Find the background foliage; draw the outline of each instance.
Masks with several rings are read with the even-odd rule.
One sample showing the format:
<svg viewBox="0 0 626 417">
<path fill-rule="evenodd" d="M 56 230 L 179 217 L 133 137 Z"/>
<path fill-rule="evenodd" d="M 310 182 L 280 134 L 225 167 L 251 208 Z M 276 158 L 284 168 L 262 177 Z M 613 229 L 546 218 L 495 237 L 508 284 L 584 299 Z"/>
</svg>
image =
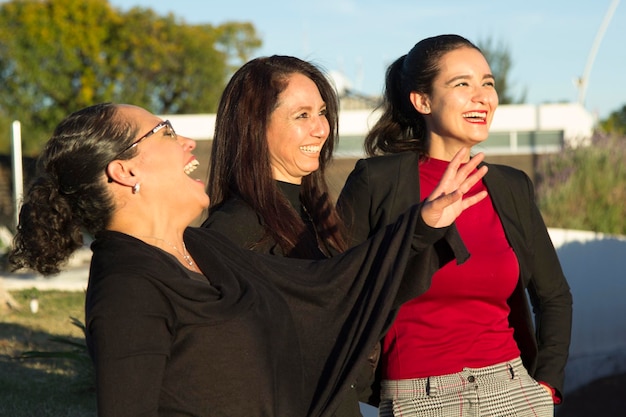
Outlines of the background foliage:
<svg viewBox="0 0 626 417">
<path fill-rule="evenodd" d="M 496 81 L 496 87 L 500 105 L 513 104 L 523 104 L 526 100 L 526 92 L 525 87 L 518 97 L 514 95 L 514 85 L 510 75 L 513 63 L 509 48 L 505 43 L 501 42 L 496 43 L 492 38 L 487 38 L 479 41 L 477 44 L 488 62 Z"/>
<path fill-rule="evenodd" d="M 605 132 L 610 134 L 626 136 L 626 104 L 622 108 L 612 112 L 606 119 L 600 122 L 600 126 L 601 130 Z"/>
<path fill-rule="evenodd" d="M 132 103 L 143 107 L 156 114 L 181 113 L 208 113 L 216 110 L 219 97 L 231 72 L 248 60 L 261 43 L 251 23 L 229 22 L 219 25 L 189 25 L 172 15 L 161 17 L 149 9 L 135 8 L 122 12 L 110 6 L 106 0 L 53 0 L 33 1 L 16 0 L 0 3 L 0 84 L 3 90 L 0 96 L 0 152 L 9 150 L 10 123 L 14 120 L 21 120 L 24 154 L 35 154 L 60 120 L 71 112 L 94 103 L 107 101 Z"/>
<path fill-rule="evenodd" d="M 546 223 L 552 227 L 593 231 L 602 233 L 626 235 L 626 136 L 603 134 L 597 133 L 592 139 L 590 146 L 564 149 L 561 153 L 539 156 L 537 174 L 537 198 Z"/>
</svg>

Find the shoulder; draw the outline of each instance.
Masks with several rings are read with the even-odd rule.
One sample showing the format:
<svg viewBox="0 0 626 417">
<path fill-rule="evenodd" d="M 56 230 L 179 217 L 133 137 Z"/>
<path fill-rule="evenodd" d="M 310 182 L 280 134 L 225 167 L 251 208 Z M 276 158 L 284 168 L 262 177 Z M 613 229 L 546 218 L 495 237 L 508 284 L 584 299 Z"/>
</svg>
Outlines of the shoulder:
<svg viewBox="0 0 626 417">
<path fill-rule="evenodd" d="M 254 225 L 258 225 L 262 224 L 259 216 L 252 207 L 239 198 L 232 198 L 211 209 L 208 218 L 203 222 L 202 227 L 217 230 L 228 229 L 236 224 Z"/>
<path fill-rule="evenodd" d="M 488 164 L 488 171 L 483 179 L 484 183 L 488 190 L 494 205 L 502 211 L 509 211 L 513 210 L 520 215 L 524 214 L 525 217 L 534 213 L 536 204 L 534 186 L 529 176 L 523 171 L 506 165 Z"/>
<path fill-rule="evenodd" d="M 375 169 L 381 169 L 385 168 L 392 169 L 395 167 L 407 165 L 416 164 L 419 160 L 418 154 L 414 152 L 409 151 L 405 152 L 381 155 L 359 160 L 356 165 L 361 165 L 371 167 Z"/>
<path fill-rule="evenodd" d="M 400 153 L 383 155 L 360 160 L 346 181 L 337 202 L 337 207 L 349 230 L 349 234 L 358 242 L 365 240 L 372 232 L 394 221 L 412 205 L 419 203 L 420 197 L 418 168 L 419 158 L 418 154 L 413 152 Z"/>
<path fill-rule="evenodd" d="M 347 195 L 365 190 L 382 195 L 388 195 L 390 190 L 399 190 L 408 187 L 415 188 L 417 182 L 418 186 L 418 169 L 419 157 L 417 153 L 413 152 L 403 152 L 401 153 L 389 154 L 362 159 L 358 161 L 346 180 L 341 194 Z"/>
<path fill-rule="evenodd" d="M 402 152 L 371 157 L 357 161 L 354 169 L 349 176 L 349 180 L 354 180 L 357 178 L 366 179 L 367 182 L 383 185 L 389 183 L 395 183 L 398 179 L 404 177 L 404 173 L 408 170 L 415 170 L 416 174 L 419 160 L 419 156 L 414 152 Z"/>
<path fill-rule="evenodd" d="M 90 268 L 88 290 L 88 297 L 92 300 L 103 294 L 115 294 L 116 299 L 127 301 L 157 297 L 159 283 L 174 275 L 176 271 L 176 262 L 152 246 L 130 236 L 115 232 L 107 231 L 99 234 L 91 246 L 93 253 Z"/>
<path fill-rule="evenodd" d="M 528 188 L 532 188 L 532 183 L 530 177 L 523 171 L 507 165 L 484 163 L 488 166 L 488 171 L 485 177 L 485 181 L 489 185 L 490 183 L 495 186 L 505 186 L 508 188 L 520 189 L 517 187 Z"/>
<path fill-rule="evenodd" d="M 93 253 L 91 270 L 96 266 L 108 270 L 126 270 L 140 264 L 144 258 L 155 258 L 155 253 L 152 247 L 133 237 L 122 233 L 111 231 L 104 231 L 99 233 L 96 239 L 91 245 Z M 102 266 L 97 262 L 103 259 Z M 115 259 L 115 262 L 110 262 L 111 259 Z"/>
<path fill-rule="evenodd" d="M 223 233 L 212 228 L 200 227 L 190 227 L 185 230 L 185 240 L 187 249 L 191 252 L 203 253 L 195 260 L 205 259 L 209 259 L 213 262 L 223 262 L 225 258 L 241 259 L 241 255 L 242 251 L 240 246 L 236 244 L 227 236 Z M 230 253 L 225 257 L 223 253 Z"/>
<path fill-rule="evenodd" d="M 233 242 L 241 246 L 257 242 L 264 234 L 263 222 L 258 213 L 250 206 L 242 200 L 238 198 L 232 198 L 215 207 L 211 210 L 207 219 L 203 222 L 202 227 L 219 232 L 227 237 Z"/>
<path fill-rule="evenodd" d="M 521 170 L 508 165 L 485 163 L 483 163 L 489 167 L 489 171 L 492 171 L 498 174 L 498 175 L 510 178 L 515 178 L 519 179 L 524 178 L 529 176 L 525 172 Z"/>
</svg>

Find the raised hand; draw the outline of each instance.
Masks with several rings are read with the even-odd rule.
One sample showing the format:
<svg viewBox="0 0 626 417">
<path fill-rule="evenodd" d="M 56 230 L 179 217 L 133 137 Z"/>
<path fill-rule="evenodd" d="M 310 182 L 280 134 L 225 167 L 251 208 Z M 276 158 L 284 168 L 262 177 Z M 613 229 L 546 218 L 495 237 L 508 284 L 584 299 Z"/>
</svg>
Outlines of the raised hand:
<svg viewBox="0 0 626 417">
<path fill-rule="evenodd" d="M 481 180 L 487 171 L 488 167 L 484 166 L 473 172 L 484 158 L 484 153 L 479 153 L 472 158 L 464 166 L 460 166 L 467 158 L 469 154 L 469 148 L 461 148 L 451 161 L 437 186 L 429 196 L 425 199 L 421 211 L 422 218 L 427 225 L 438 228 L 448 226 L 453 223 L 460 214 L 467 208 L 479 202 L 487 196 L 487 192 L 483 191 L 474 195 L 464 198 L 464 194 L 468 192 L 474 184 Z"/>
</svg>

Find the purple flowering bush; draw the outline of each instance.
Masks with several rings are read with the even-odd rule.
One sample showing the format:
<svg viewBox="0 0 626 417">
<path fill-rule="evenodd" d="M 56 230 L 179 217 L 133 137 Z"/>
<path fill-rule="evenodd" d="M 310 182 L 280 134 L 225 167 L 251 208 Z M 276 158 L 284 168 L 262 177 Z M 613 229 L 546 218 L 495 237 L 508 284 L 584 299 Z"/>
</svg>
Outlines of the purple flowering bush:
<svg viewBox="0 0 626 417">
<path fill-rule="evenodd" d="M 565 148 L 561 153 L 538 156 L 537 164 L 536 187 L 538 204 L 546 222 L 551 227 L 594 231 L 609 234 L 626 235 L 626 136 L 597 133 L 592 137 L 590 145 L 573 148 Z"/>
</svg>

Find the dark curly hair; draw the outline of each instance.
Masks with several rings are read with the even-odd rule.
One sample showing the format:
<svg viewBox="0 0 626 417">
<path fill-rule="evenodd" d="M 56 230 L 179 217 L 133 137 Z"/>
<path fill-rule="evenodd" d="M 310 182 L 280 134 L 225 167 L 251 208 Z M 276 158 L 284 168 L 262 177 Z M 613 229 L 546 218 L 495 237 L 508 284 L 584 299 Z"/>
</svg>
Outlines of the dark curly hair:
<svg viewBox="0 0 626 417">
<path fill-rule="evenodd" d="M 8 259 L 11 269 L 32 268 L 45 275 L 57 273 L 73 252 L 83 245 L 83 230 L 94 235 L 109 224 L 114 206 L 106 185 L 106 167 L 113 158 L 131 158 L 137 151 L 133 149 L 120 157 L 116 156 L 134 139 L 137 129 L 118 115 L 116 104 L 102 103 L 85 108 L 70 115 L 60 122 L 37 160 L 37 174 L 25 195 L 19 215 L 17 230 Z"/>
</svg>

